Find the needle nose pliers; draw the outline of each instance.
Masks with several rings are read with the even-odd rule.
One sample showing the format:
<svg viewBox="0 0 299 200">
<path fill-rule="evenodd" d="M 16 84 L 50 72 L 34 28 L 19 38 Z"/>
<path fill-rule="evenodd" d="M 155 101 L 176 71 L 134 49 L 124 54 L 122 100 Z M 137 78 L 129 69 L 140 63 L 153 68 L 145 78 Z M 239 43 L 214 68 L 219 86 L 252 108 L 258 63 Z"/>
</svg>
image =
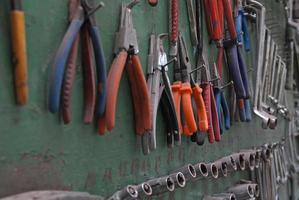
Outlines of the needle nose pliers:
<svg viewBox="0 0 299 200">
<path fill-rule="evenodd" d="M 142 135 L 151 129 L 151 112 L 150 99 L 144 74 L 143 73 L 140 60 L 137 54 L 139 53 L 136 31 L 133 26 L 132 15 L 132 8 L 141 0 L 135 0 L 127 5 L 122 5 L 119 31 L 116 34 L 115 45 L 115 49 L 114 51 L 116 56 L 113 61 L 108 76 L 108 82 L 107 101 L 105 114 L 99 121 L 99 134 L 104 134 L 106 129 L 110 131 L 114 128 L 115 124 L 116 102 L 121 76 L 125 67 L 127 71 L 131 89 L 135 118 L 135 128 L 137 135 Z"/>
<path fill-rule="evenodd" d="M 73 16 L 71 22 L 55 56 L 50 85 L 49 95 L 48 99 L 49 103 L 48 108 L 53 113 L 57 112 L 60 108 L 61 91 L 63 87 L 64 98 L 63 96 L 64 102 L 63 103 L 66 114 L 64 114 L 66 124 L 69 121 L 67 112 L 69 112 L 69 104 L 72 85 L 75 67 L 74 66 L 74 55 L 70 56 L 70 54 L 74 54 L 78 36 L 80 29 L 87 38 L 83 39 L 83 42 L 92 43 L 84 45 L 84 51 L 89 47 L 89 52 L 93 48 L 95 58 L 97 74 L 97 106 L 96 111 L 99 116 L 103 115 L 106 102 L 106 67 L 104 53 L 101 42 L 100 32 L 93 15 L 96 9 L 103 6 L 102 2 L 98 6 L 94 7 L 94 0 L 83 0 L 79 1 Z M 85 122 L 89 123 L 92 121 L 96 98 L 93 91 L 95 87 L 88 87 L 94 85 L 95 76 L 93 75 L 92 52 L 86 54 L 90 62 L 83 62 L 86 74 L 84 75 L 85 81 L 85 102 Z M 66 70 L 65 70 L 67 62 L 69 62 Z M 74 2 L 74 0 L 70 0 L 70 3 Z M 68 69 L 70 67 L 73 69 Z"/>
<path fill-rule="evenodd" d="M 158 35 L 154 34 L 151 34 L 150 39 L 150 45 L 148 59 L 148 68 L 147 83 L 150 96 L 151 100 L 152 116 L 152 127 L 148 134 L 142 135 L 142 140 L 143 152 L 147 154 L 156 149 L 156 122 L 158 109 L 159 105 L 161 105 L 163 116 L 166 122 L 167 132 L 167 141 L 168 147 L 173 147 L 174 144 L 179 145 L 181 141 L 181 139 L 178 128 L 178 123 L 176 115 L 171 87 L 168 75 L 167 76 L 168 66 L 169 62 L 167 60 L 167 56 L 163 46 L 163 39 L 169 35 L 163 33 Z"/>
</svg>

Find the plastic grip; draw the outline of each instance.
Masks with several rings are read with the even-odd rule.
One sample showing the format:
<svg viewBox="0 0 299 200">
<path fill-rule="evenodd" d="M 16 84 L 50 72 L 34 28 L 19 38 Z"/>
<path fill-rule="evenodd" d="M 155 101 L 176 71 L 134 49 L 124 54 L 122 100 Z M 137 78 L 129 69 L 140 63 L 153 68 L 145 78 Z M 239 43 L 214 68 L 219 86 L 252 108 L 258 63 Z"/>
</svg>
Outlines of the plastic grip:
<svg viewBox="0 0 299 200">
<path fill-rule="evenodd" d="M 221 90 L 220 94 L 221 96 L 221 104 L 224 117 L 224 124 L 226 129 L 230 129 L 231 123 L 230 113 L 229 108 L 224 96 L 224 94 Z"/>
<path fill-rule="evenodd" d="M 94 52 L 96 64 L 97 74 L 97 105 L 96 112 L 98 116 L 102 116 L 105 110 L 106 101 L 107 93 L 107 75 L 105 57 L 103 47 L 102 45 L 100 32 L 97 26 L 90 26 L 90 33 L 93 45 Z"/>
<path fill-rule="evenodd" d="M 211 110 L 211 89 L 209 84 L 204 84 L 202 85 L 203 91 L 203 97 L 206 109 L 208 122 L 208 138 L 210 143 L 214 143 L 215 139 L 213 126 L 213 122 Z"/>
<path fill-rule="evenodd" d="M 243 43 L 243 39 L 242 26 L 242 15 L 240 11 L 238 11 L 238 14 L 236 18 L 235 19 L 235 24 L 237 35 L 237 39 L 238 43 Z"/>
<path fill-rule="evenodd" d="M 244 101 L 243 99 L 238 99 L 237 101 L 239 113 L 240 120 L 243 122 L 247 121 L 246 120 L 245 110 Z"/>
<path fill-rule="evenodd" d="M 217 0 L 218 13 L 219 19 L 220 29 L 222 37 L 223 36 L 224 22 L 224 16 L 223 5 L 222 0 Z"/>
<path fill-rule="evenodd" d="M 89 24 L 85 23 L 83 27 L 82 32 L 82 46 L 83 64 L 84 86 L 84 123 L 92 123 L 94 117 L 96 102 L 96 83 L 95 70 L 93 54 L 93 48 L 89 35 Z"/>
<path fill-rule="evenodd" d="M 245 113 L 246 121 L 249 122 L 252 120 L 251 107 L 250 103 L 250 99 L 245 99 L 245 103 L 244 101 L 245 105 L 244 104 L 245 108 Z"/>
<path fill-rule="evenodd" d="M 213 127 L 215 139 L 218 143 L 221 139 L 221 136 L 220 131 L 218 115 L 217 110 L 216 102 L 214 94 L 212 91 L 212 87 L 213 86 L 209 85 L 211 92 L 210 91 L 211 97 L 211 111 Z"/>
<path fill-rule="evenodd" d="M 206 24 L 208 32 L 208 34 L 210 38 L 210 39 L 214 39 L 213 31 L 212 28 L 212 24 L 211 17 L 209 13 L 210 8 L 209 7 L 209 0 L 205 0 L 203 1 L 204 5 L 203 3 L 205 14 Z"/>
<path fill-rule="evenodd" d="M 248 29 L 247 21 L 247 17 L 248 16 L 244 15 L 244 11 L 242 11 L 242 25 L 243 37 L 243 41 L 244 47 L 246 51 L 250 51 L 251 47 L 250 42 L 250 37 Z"/>
<path fill-rule="evenodd" d="M 249 98 L 250 97 L 250 93 L 248 81 L 248 77 L 247 73 L 248 71 L 246 63 L 243 55 L 242 52 L 241 46 L 238 46 L 237 49 L 238 56 L 238 60 L 240 72 L 242 79 L 243 87 L 244 85 L 245 95 L 246 95 L 245 98 Z"/>
<path fill-rule="evenodd" d="M 222 38 L 222 34 L 221 32 L 222 30 L 220 25 L 218 9 L 217 1 L 215 0 L 209 0 L 209 11 L 205 11 L 210 13 L 211 22 L 212 28 L 211 26 L 213 33 L 213 39 L 216 40 L 220 40 Z"/>
<path fill-rule="evenodd" d="M 202 89 L 196 83 L 195 87 L 192 88 L 193 92 L 193 96 L 196 104 L 199 121 L 198 127 L 199 131 L 203 132 L 207 132 L 208 130 L 208 124 L 207 113 L 204 102 L 202 95 Z"/>
<path fill-rule="evenodd" d="M 27 59 L 26 40 L 25 19 L 24 12 L 15 10 L 10 12 L 11 22 L 12 45 L 12 51 L 14 70 L 14 78 L 15 88 L 16 100 L 17 104 L 21 105 L 25 105 L 27 103 L 28 99 L 28 84 Z"/>
<path fill-rule="evenodd" d="M 123 50 L 123 51 L 119 52 L 119 53 L 115 59 L 114 59 L 109 72 L 107 81 L 108 83 L 106 106 L 105 118 L 107 131 L 111 131 L 114 127 L 115 123 L 116 103 L 121 76 L 125 67 L 126 61 L 128 56 L 127 52 Z"/>
<path fill-rule="evenodd" d="M 181 82 L 174 82 L 172 86 L 171 86 L 173 97 L 174 104 L 176 112 L 177 120 L 178 120 L 179 132 L 181 133 L 183 132 L 181 120 L 180 108 L 181 106 L 180 107 L 181 101 L 181 91 L 180 91 L 182 84 Z"/>
<path fill-rule="evenodd" d="M 74 20 L 73 20 L 68 29 L 63 39 L 62 43 L 61 43 L 54 59 L 53 72 L 51 77 L 49 94 L 48 99 L 49 104 L 48 107 L 49 111 L 54 113 L 58 111 L 59 110 L 60 102 L 60 97 L 65 68 L 66 63 L 72 46 L 77 34 L 78 33 L 83 22 L 82 20 L 76 20 L 78 19 Z"/>
<path fill-rule="evenodd" d="M 173 42 L 177 42 L 178 38 L 179 21 L 179 4 L 178 0 L 171 0 L 171 41 Z"/>
<path fill-rule="evenodd" d="M 238 99 L 247 97 L 246 96 L 245 90 L 244 88 L 242 79 L 239 67 L 238 58 L 238 54 L 236 45 L 230 45 L 226 47 L 227 60 L 230 73 L 234 82 L 235 91 Z"/>
<path fill-rule="evenodd" d="M 227 23 L 228 29 L 230 34 L 231 40 L 235 40 L 237 39 L 237 35 L 234 23 L 234 20 L 232 11 L 231 0 L 222 0 L 223 4 L 224 11 L 225 15 L 224 13 Z"/>
<path fill-rule="evenodd" d="M 221 99 L 220 90 L 217 88 L 218 89 L 214 88 L 214 95 L 216 103 L 217 111 L 219 125 L 220 133 L 223 134 L 223 127 L 222 120 L 223 116 L 222 118 L 221 105 Z"/>
<path fill-rule="evenodd" d="M 65 71 L 63 87 L 62 94 L 62 116 L 64 124 L 66 124 L 70 123 L 71 119 L 71 99 L 73 84 L 75 78 L 76 68 L 76 64 L 78 52 L 80 38 L 79 34 L 78 34 L 73 44 L 68 60 L 67 67 Z"/>
<path fill-rule="evenodd" d="M 222 73 L 223 69 L 222 71 L 223 65 L 223 61 L 224 49 L 223 47 L 219 47 L 218 49 L 216 62 L 217 66 L 217 67 L 218 72 L 221 80 L 222 77 Z"/>
<path fill-rule="evenodd" d="M 136 117 L 136 115 L 141 115 L 141 119 L 141 120 L 143 124 L 142 128 L 145 130 L 142 132 L 135 132 L 139 135 L 143 134 L 147 131 L 151 129 L 152 122 L 151 117 L 151 104 L 149 92 L 148 92 L 146 80 L 144 75 L 139 57 L 136 55 L 132 55 L 130 60 L 128 61 L 133 63 L 132 64 L 132 68 L 133 66 L 131 73 L 134 73 L 135 78 L 133 80 L 130 75 L 129 76 L 130 85 L 135 85 L 136 87 L 136 92 L 138 96 L 139 101 L 137 101 L 140 111 L 138 110 L 134 112 Z M 128 70 L 127 68 L 128 74 L 130 74 L 129 69 Z M 134 105 L 136 103 L 134 99 L 133 100 Z M 141 112 L 141 114 L 140 113 L 136 112 Z"/>
</svg>

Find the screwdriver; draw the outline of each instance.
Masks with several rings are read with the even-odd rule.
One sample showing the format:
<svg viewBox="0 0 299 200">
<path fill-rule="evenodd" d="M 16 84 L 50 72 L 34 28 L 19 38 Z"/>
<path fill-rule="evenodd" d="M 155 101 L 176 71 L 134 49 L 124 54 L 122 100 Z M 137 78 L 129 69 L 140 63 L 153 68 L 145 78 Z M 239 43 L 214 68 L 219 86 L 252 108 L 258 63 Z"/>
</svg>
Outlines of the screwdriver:
<svg viewBox="0 0 299 200">
<path fill-rule="evenodd" d="M 14 80 L 15 86 L 16 100 L 17 104 L 21 105 L 25 105 L 28 100 L 28 87 L 27 62 L 26 41 L 25 20 L 24 11 L 23 13 L 21 0 L 11 0 L 11 11 L 10 15 L 11 19 L 12 48 L 12 52 L 13 60 L 12 60 L 14 67 Z"/>
</svg>

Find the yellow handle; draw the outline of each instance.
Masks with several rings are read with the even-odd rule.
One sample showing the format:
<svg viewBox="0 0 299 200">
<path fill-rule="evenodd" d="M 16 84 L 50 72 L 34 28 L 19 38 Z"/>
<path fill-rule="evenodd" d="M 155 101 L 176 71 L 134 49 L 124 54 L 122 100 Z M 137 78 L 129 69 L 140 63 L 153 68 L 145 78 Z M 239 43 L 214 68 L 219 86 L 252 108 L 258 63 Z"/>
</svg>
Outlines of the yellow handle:
<svg viewBox="0 0 299 200">
<path fill-rule="evenodd" d="M 23 12 L 21 11 L 13 10 L 15 11 L 11 11 L 11 23 L 12 45 L 13 61 L 14 69 L 14 73 L 15 77 L 14 77 L 16 97 L 16 100 L 19 105 L 24 105 L 27 103 L 28 99 L 28 86 L 27 63 L 26 40 L 25 21 L 25 17 Z"/>
</svg>

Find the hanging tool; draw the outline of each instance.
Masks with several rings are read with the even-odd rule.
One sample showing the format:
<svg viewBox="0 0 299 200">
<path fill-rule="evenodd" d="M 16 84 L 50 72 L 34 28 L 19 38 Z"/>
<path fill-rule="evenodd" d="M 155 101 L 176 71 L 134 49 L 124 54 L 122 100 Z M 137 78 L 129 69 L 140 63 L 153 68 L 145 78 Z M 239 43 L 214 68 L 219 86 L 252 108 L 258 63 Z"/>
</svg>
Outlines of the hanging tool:
<svg viewBox="0 0 299 200">
<path fill-rule="evenodd" d="M 181 141 L 176 114 L 170 82 L 167 74 L 168 68 L 167 56 L 164 50 L 163 45 L 163 39 L 169 35 L 167 34 L 158 34 L 160 35 L 151 34 L 150 39 L 150 51 L 148 57 L 148 74 L 147 83 L 151 101 L 151 109 L 152 125 L 151 129 L 148 134 L 142 136 L 143 153 L 148 154 L 152 151 L 156 149 L 156 121 L 158 109 L 161 100 L 163 112 L 163 115 L 167 124 L 167 140 L 168 146 L 172 147 L 175 144 L 179 145 Z"/>
<path fill-rule="evenodd" d="M 181 35 L 179 33 L 178 56 L 178 60 L 175 64 L 174 71 L 174 82 L 172 86 L 172 90 L 174 98 L 178 122 L 181 123 L 181 126 L 179 125 L 181 133 L 183 133 L 188 136 L 191 136 L 197 129 L 197 127 L 193 111 L 192 105 L 191 94 L 192 96 L 192 91 L 190 83 L 190 79 L 189 72 L 191 72 L 191 63 L 190 63 L 185 44 Z M 182 107 L 182 119 L 181 116 L 181 111 L 180 107 Z"/>
<path fill-rule="evenodd" d="M 178 43 L 179 25 L 179 0 L 170 0 L 170 37 L 170 49 L 169 54 L 172 56 L 176 56 L 177 54 Z"/>
<path fill-rule="evenodd" d="M 71 92 L 75 73 L 76 51 L 78 40 L 78 36 L 80 29 L 82 30 L 83 40 L 83 50 L 84 56 L 83 60 L 84 68 L 85 109 L 84 120 L 87 123 L 91 123 L 93 119 L 93 114 L 95 110 L 95 93 L 94 89 L 95 87 L 93 82 L 95 78 L 93 74 L 93 59 L 95 60 L 97 73 L 97 98 L 98 98 L 96 110 L 98 117 L 102 115 L 104 111 L 106 101 L 106 67 L 104 53 L 101 43 L 100 32 L 93 15 L 96 10 L 105 5 L 101 2 L 98 6 L 94 6 L 94 0 L 81 0 L 76 9 L 75 13 L 70 13 L 73 17 L 66 33 L 61 43 L 54 59 L 53 72 L 51 78 L 49 94 L 49 110 L 54 113 L 59 110 L 60 106 L 61 94 L 63 97 L 63 114 L 65 123 L 70 122 L 70 106 Z M 94 52 L 94 59 L 92 56 Z M 93 53 L 90 50 L 93 49 Z M 66 68 L 67 61 L 68 63 Z"/>
<path fill-rule="evenodd" d="M 216 101 L 213 90 L 213 85 L 212 87 L 211 80 L 210 71 L 208 63 L 204 61 L 204 57 L 202 61 L 203 62 L 203 66 L 204 66 L 201 71 L 201 86 L 203 89 L 203 96 L 207 114 L 208 124 L 208 132 L 209 142 L 212 143 L 216 140 L 216 141 L 220 141 L 221 139 L 220 131 L 219 122 L 217 111 Z"/>
<path fill-rule="evenodd" d="M 239 67 L 242 80 L 246 96 L 243 100 L 244 100 L 244 112 L 246 121 L 251 121 L 252 117 L 251 114 L 250 95 L 248 79 L 248 74 L 247 76 L 248 69 L 244 58 L 243 51 L 243 44 L 245 48 L 245 50 L 249 51 L 250 49 L 250 40 L 247 25 L 247 19 L 245 14 L 244 16 L 243 1 L 244 0 L 238 0 L 237 7 L 238 7 L 237 12 L 238 13 L 236 18 L 235 23 L 237 34 L 237 51 Z"/>
<path fill-rule="evenodd" d="M 12 56 L 13 60 L 12 60 L 14 67 L 14 78 L 15 88 L 16 100 L 17 104 L 21 105 L 25 105 L 28 100 L 28 81 L 27 60 L 26 39 L 25 20 L 25 16 L 22 7 L 22 0 L 11 0 L 11 10 L 10 14 L 11 20 L 11 32 L 12 36 L 11 40 L 12 44 Z"/>
<path fill-rule="evenodd" d="M 119 32 L 116 33 L 115 55 L 116 55 L 110 68 L 108 76 L 107 103 L 104 117 L 99 120 L 99 133 L 104 134 L 106 128 L 109 132 L 114 128 L 115 124 L 116 104 L 118 91 L 122 73 L 126 65 L 126 67 L 130 84 L 135 115 L 135 130 L 138 135 L 142 135 L 151 129 L 151 116 L 150 95 L 149 95 L 145 79 L 139 57 L 137 55 L 139 51 L 138 46 L 136 31 L 133 26 L 132 8 L 141 1 L 139 0 L 135 0 L 127 5 L 122 4 Z"/>
<path fill-rule="evenodd" d="M 208 4 L 204 3 L 203 5 L 201 1 L 196 1 L 196 25 L 198 42 L 197 49 L 197 61 L 196 65 L 198 70 L 197 71 L 197 81 L 200 85 L 202 89 L 202 94 L 206 112 L 207 125 L 204 130 L 207 130 L 208 134 L 209 142 L 212 143 L 216 140 L 216 141 L 220 141 L 221 138 L 216 105 L 213 89 L 211 84 L 210 73 L 208 64 L 205 60 L 203 53 L 203 18 L 203 14 L 202 9 Z"/>
<path fill-rule="evenodd" d="M 194 5 L 194 1 L 192 0 L 186 0 L 187 9 L 189 22 L 190 33 L 192 46 L 196 47 L 198 44 L 197 32 L 196 27 L 196 10 Z"/>
<path fill-rule="evenodd" d="M 222 92 L 223 87 L 221 83 L 221 81 L 217 68 L 217 67 L 215 63 L 212 72 L 213 77 L 214 81 L 213 80 L 214 93 L 217 109 L 219 123 L 220 131 L 221 135 L 223 132 L 225 126 L 225 129 L 229 129 L 230 127 L 230 114 L 227 102 L 226 101 L 223 91 Z M 230 85 L 232 82 L 229 83 L 229 84 Z M 223 122 L 224 120 L 224 124 L 223 126 Z"/>
</svg>

